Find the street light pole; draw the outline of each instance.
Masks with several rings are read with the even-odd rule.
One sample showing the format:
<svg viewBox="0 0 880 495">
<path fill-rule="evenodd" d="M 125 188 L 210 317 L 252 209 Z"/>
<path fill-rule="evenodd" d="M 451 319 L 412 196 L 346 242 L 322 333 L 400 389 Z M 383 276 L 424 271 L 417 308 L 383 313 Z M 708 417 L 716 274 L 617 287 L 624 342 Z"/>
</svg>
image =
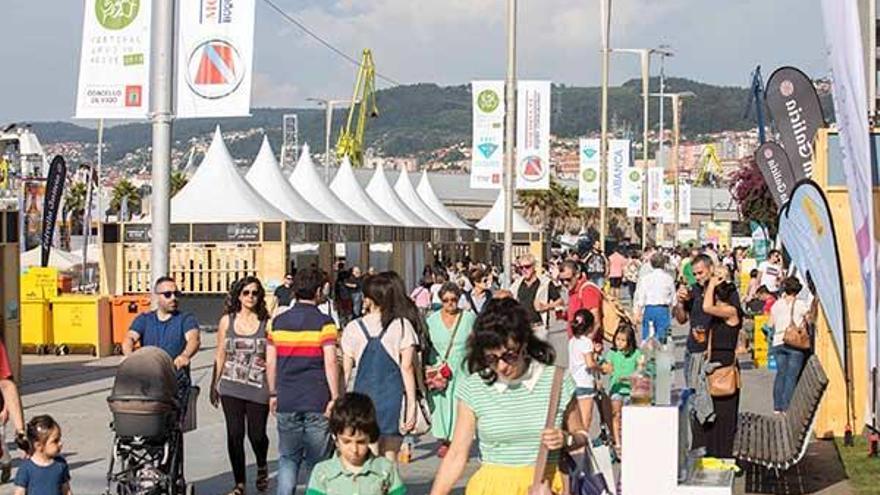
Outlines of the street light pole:
<svg viewBox="0 0 880 495">
<path fill-rule="evenodd" d="M 680 93 L 660 94 L 653 94 L 652 96 L 660 97 L 661 106 L 665 98 L 671 98 L 673 113 L 673 184 L 674 194 L 673 211 L 674 225 L 673 232 L 674 232 L 673 245 L 677 244 L 680 224 L 679 205 L 679 162 L 680 140 L 680 128 L 681 102 L 683 97 L 690 97 L 697 96 L 692 92 L 678 92 Z"/>
<path fill-rule="evenodd" d="M 151 97 L 152 142 L 151 245 L 151 285 L 160 277 L 169 275 L 170 221 L 170 187 L 172 116 L 173 54 L 174 26 L 174 0 L 153 0 L 153 14 L 151 37 L 152 52 L 151 57 L 150 89 Z"/>
<path fill-rule="evenodd" d="M 675 55 L 670 51 L 668 51 L 668 45 L 660 45 L 658 52 L 660 56 L 659 93 L 660 97 L 659 116 L 659 128 L 658 143 L 657 162 L 659 167 L 663 168 L 665 159 L 664 155 L 665 133 L 664 105 L 665 83 L 665 57 Z"/>
<path fill-rule="evenodd" d="M 601 102 L 600 170 L 599 177 L 600 193 L 599 197 L 600 205 L 600 226 L 599 230 L 600 236 L 600 249 L 605 250 L 607 202 L 607 186 L 606 182 L 608 158 L 608 88 L 610 48 L 610 32 L 611 0 L 601 0 L 600 7 L 601 35 L 602 49 Z"/>
<path fill-rule="evenodd" d="M 306 100 L 314 102 L 320 105 L 324 105 L 325 109 L 325 143 L 324 166 L 324 178 L 325 182 L 329 182 L 330 149 L 333 109 L 335 105 L 340 104 L 348 103 L 350 100 L 340 99 L 333 99 L 313 98 L 311 97 Z"/>
<path fill-rule="evenodd" d="M 506 101 L 505 112 L 504 171 L 503 175 L 505 207 L 504 212 L 504 232 L 502 286 L 509 287 L 512 281 L 511 275 L 513 263 L 513 207 L 515 191 L 514 168 L 514 151 L 516 104 L 516 22 L 517 0 L 507 0 L 507 70 L 505 86 L 505 97 Z"/>
</svg>

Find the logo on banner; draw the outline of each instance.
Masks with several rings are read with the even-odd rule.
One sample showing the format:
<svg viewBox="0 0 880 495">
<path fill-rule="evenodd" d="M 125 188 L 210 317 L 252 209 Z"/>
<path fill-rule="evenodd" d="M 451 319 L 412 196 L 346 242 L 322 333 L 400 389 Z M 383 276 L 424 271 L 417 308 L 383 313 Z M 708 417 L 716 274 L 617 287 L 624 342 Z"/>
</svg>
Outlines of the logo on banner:
<svg viewBox="0 0 880 495">
<path fill-rule="evenodd" d="M 497 109 L 500 103 L 500 96 L 493 90 L 489 89 L 485 89 L 478 94 L 477 101 L 478 108 L 484 113 L 492 113 Z"/>
<path fill-rule="evenodd" d="M 138 85 L 130 85 L 125 87 L 125 107 L 140 107 L 142 104 L 142 86 Z"/>
<path fill-rule="evenodd" d="M 231 23 L 233 20 L 233 0 L 201 0 L 200 19 L 200 24 L 213 23 L 220 24 Z"/>
<path fill-rule="evenodd" d="M 785 79 L 780 84 L 780 93 L 786 97 L 790 97 L 794 92 L 794 85 L 792 81 Z"/>
<path fill-rule="evenodd" d="M 106 29 L 111 30 L 120 30 L 129 26 L 136 18 L 138 14 L 140 5 L 140 0 L 97 0 L 95 3 L 95 9 L 96 17 L 100 25 Z"/>
<path fill-rule="evenodd" d="M 639 171 L 634 170 L 630 172 L 629 176 L 629 180 L 632 182 L 638 182 L 640 181 L 640 177 L 641 175 Z"/>
<path fill-rule="evenodd" d="M 244 79 L 244 63 L 237 49 L 230 43 L 224 40 L 214 39 L 201 44 L 191 53 L 188 66 L 187 83 L 193 92 L 206 99 L 217 99 L 222 98 L 236 91 Z"/>
<path fill-rule="evenodd" d="M 486 142 L 477 146 L 479 150 L 483 156 L 483 157 L 487 159 L 491 157 L 498 148 L 498 144 Z"/>
<path fill-rule="evenodd" d="M 529 182 L 537 182 L 543 179 L 547 172 L 539 156 L 529 156 L 521 162 L 519 175 L 525 180 Z"/>
<path fill-rule="evenodd" d="M 597 180 L 597 174 L 595 170 L 591 169 L 585 169 L 582 173 L 582 177 L 584 181 L 584 182 L 591 183 Z"/>
<path fill-rule="evenodd" d="M 586 157 L 586 158 L 591 159 L 594 157 L 597 152 L 598 151 L 592 148 L 585 148 L 584 147 L 583 152 Z"/>
</svg>

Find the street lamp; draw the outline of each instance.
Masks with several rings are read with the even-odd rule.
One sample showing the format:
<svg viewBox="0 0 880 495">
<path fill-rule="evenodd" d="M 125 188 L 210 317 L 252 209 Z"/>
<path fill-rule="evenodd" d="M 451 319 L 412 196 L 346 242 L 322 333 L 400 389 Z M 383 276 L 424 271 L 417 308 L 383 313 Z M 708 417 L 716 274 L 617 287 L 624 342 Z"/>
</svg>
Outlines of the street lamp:
<svg viewBox="0 0 880 495">
<path fill-rule="evenodd" d="M 306 99 L 316 103 L 325 107 L 325 145 L 324 168 L 324 176 L 325 182 L 329 182 L 330 147 L 331 130 L 333 109 L 335 105 L 339 105 L 349 103 L 350 99 L 327 99 L 310 97 Z"/>
<path fill-rule="evenodd" d="M 663 57 L 672 55 L 672 52 L 661 49 L 653 49 L 643 48 L 639 49 L 625 48 L 615 48 L 610 50 L 613 53 L 631 53 L 640 55 L 641 66 L 643 107 L 643 177 L 647 177 L 647 171 L 649 155 L 649 99 L 650 55 L 657 54 Z M 641 241 L 641 246 L 643 250 L 646 246 L 647 226 L 647 188 L 643 185 L 642 189 L 641 220 L 642 224 Z"/>
<path fill-rule="evenodd" d="M 509 287 L 512 281 L 513 248 L 513 205 L 515 192 L 514 185 L 514 143 L 515 135 L 514 131 L 516 111 L 516 26 L 517 0 L 507 0 L 507 69 L 505 85 L 505 97 L 506 101 L 505 120 L 504 161 L 503 182 L 505 201 L 504 219 L 503 260 L 502 283 L 503 287 Z"/>
<path fill-rule="evenodd" d="M 693 97 L 697 96 L 693 92 L 687 91 L 688 92 L 670 93 L 654 93 L 650 95 L 661 98 L 661 105 L 663 104 L 662 98 L 671 98 L 673 113 L 673 172 L 674 202 L 673 206 L 674 228 L 674 233 L 673 246 L 678 242 L 679 224 L 679 161 L 680 127 L 681 99 L 687 97 Z"/>
<path fill-rule="evenodd" d="M 608 99 L 610 43 L 611 0 L 601 0 L 600 5 L 601 59 L 601 88 L 600 153 L 599 189 L 600 213 L 599 221 L 600 225 L 600 250 L 605 250 L 607 199 L 607 188 L 606 179 L 608 160 Z"/>
</svg>

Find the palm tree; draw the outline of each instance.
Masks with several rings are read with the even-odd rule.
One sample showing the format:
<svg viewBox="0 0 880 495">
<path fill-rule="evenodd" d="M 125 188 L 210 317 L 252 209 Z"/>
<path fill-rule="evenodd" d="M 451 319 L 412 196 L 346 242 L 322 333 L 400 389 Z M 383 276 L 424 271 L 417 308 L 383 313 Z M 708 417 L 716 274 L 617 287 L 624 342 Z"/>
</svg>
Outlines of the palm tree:
<svg viewBox="0 0 880 495">
<path fill-rule="evenodd" d="M 140 212 L 142 199 L 139 194 L 138 190 L 128 179 L 122 179 L 113 187 L 110 205 L 110 209 L 120 215 L 123 202 L 127 202 L 129 214 Z M 128 220 L 122 219 L 119 220 Z"/>
<path fill-rule="evenodd" d="M 520 202 L 524 208 L 524 216 L 533 224 L 540 227 L 547 233 L 552 236 L 567 232 L 578 232 L 585 226 L 592 222 L 596 214 L 596 210 L 588 210 L 578 206 L 578 196 L 576 188 L 567 188 L 559 182 L 551 178 L 549 190 L 540 190 L 524 191 L 519 193 Z"/>
<path fill-rule="evenodd" d="M 86 207 L 87 185 L 85 182 L 75 182 L 70 187 L 64 197 L 64 206 L 62 215 L 70 225 L 70 234 L 77 232 L 77 227 L 81 231 L 83 216 Z"/>
<path fill-rule="evenodd" d="M 171 186 L 170 196 L 172 197 L 179 191 L 188 184 L 188 179 L 182 171 L 173 171 L 170 178 Z"/>
</svg>

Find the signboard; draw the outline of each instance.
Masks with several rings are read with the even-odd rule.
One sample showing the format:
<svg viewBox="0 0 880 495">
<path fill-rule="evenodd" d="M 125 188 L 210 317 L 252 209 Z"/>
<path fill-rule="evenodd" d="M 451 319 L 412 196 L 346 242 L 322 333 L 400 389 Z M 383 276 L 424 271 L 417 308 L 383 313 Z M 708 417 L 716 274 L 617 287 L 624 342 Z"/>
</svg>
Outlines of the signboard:
<svg viewBox="0 0 880 495">
<path fill-rule="evenodd" d="M 629 167 L 626 172 L 626 180 L 625 187 L 627 202 L 627 218 L 640 218 L 642 213 L 642 198 L 644 178 L 643 169 L 635 167 Z"/>
<path fill-rule="evenodd" d="M 661 207 L 662 211 L 661 216 L 662 222 L 668 224 L 672 224 L 675 222 L 674 205 L 674 189 L 673 185 L 664 184 L 661 189 Z"/>
<path fill-rule="evenodd" d="M 550 188 L 550 116 L 551 108 L 550 99 L 551 85 L 550 81 L 519 81 L 517 86 L 516 167 L 516 188 L 522 190 L 545 190 Z"/>
<path fill-rule="evenodd" d="M 679 185 L 679 215 L 678 222 L 681 224 L 690 224 L 691 220 L 691 210 L 692 206 L 691 195 L 692 189 L 690 184 L 683 183 Z"/>
<path fill-rule="evenodd" d="M 581 138 L 579 141 L 579 165 L 578 188 L 578 206 L 585 208 L 598 208 L 600 205 L 600 190 L 599 183 L 600 161 L 600 139 L 593 139 Z"/>
<path fill-rule="evenodd" d="M 179 2 L 177 61 L 177 118 L 250 116 L 255 14 L 255 0 L 190 0 Z"/>
<path fill-rule="evenodd" d="M 75 117 L 93 119 L 146 119 L 149 105 L 149 79 L 151 11 L 152 2 L 148 0 L 85 0 L 84 16 Z M 182 2 L 188 4 L 198 2 Z"/>
<path fill-rule="evenodd" d="M 700 242 L 704 245 L 710 243 L 718 247 L 731 246 L 731 232 L 732 226 L 730 222 L 720 222 L 706 221 L 701 223 L 700 236 Z"/>
<path fill-rule="evenodd" d="M 662 199 L 662 193 L 664 174 L 663 168 L 659 167 L 650 167 L 648 170 L 648 181 L 647 179 L 648 191 L 647 197 L 648 203 L 648 216 L 651 218 L 660 218 L 663 216 Z"/>
<path fill-rule="evenodd" d="M 472 141 L 472 158 L 470 178 L 470 189 L 500 189 L 502 185 L 504 130 L 505 105 L 504 100 L 504 81 L 472 81 L 472 114 L 473 118 Z"/>
<path fill-rule="evenodd" d="M 789 200 L 789 196 L 795 185 L 795 177 L 790 160 L 785 150 L 777 143 L 769 141 L 761 145 L 755 152 L 755 159 L 758 166 L 776 204 L 780 208 Z"/>
<path fill-rule="evenodd" d="M 631 164 L 631 141 L 626 139 L 611 139 L 609 142 L 607 180 L 607 206 L 611 208 L 627 208 L 628 205 L 626 191 L 626 173 Z"/>
<path fill-rule="evenodd" d="M 812 176 L 813 142 L 817 130 L 825 124 L 819 99 L 812 80 L 799 70 L 793 67 L 783 67 L 776 70 L 769 78 L 765 93 L 767 107 L 777 127 L 782 144 L 791 162 L 796 182 Z"/>
<path fill-rule="evenodd" d="M 21 284 L 20 290 L 22 299 L 29 300 L 40 300 L 58 296 L 58 269 L 53 267 L 29 267 L 20 278 Z"/>
</svg>

